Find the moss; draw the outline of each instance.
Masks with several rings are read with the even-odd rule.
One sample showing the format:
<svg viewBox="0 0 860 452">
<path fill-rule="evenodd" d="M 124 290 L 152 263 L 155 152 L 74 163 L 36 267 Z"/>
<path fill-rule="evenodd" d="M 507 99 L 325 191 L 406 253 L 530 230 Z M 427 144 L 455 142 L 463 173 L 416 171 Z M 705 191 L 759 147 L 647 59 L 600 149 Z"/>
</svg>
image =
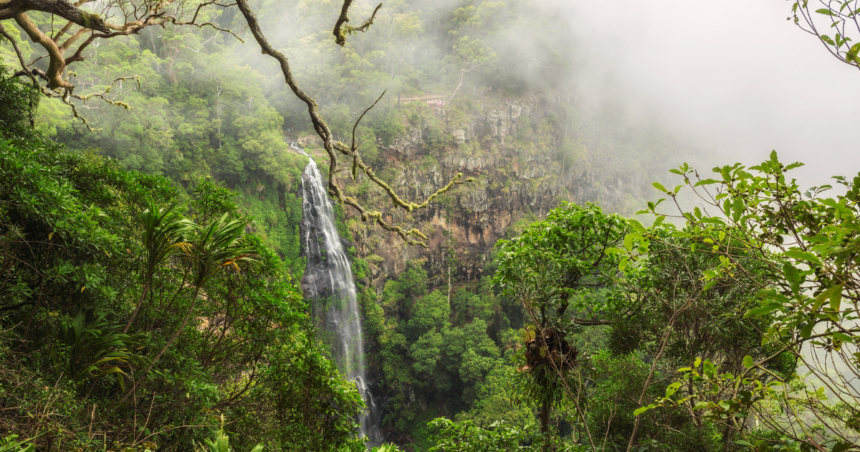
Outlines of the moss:
<svg viewBox="0 0 860 452">
<path fill-rule="evenodd" d="M 93 14 L 85 12 L 81 12 L 81 25 L 86 28 L 95 29 L 101 29 L 105 26 L 103 21 L 97 14 Z"/>
</svg>

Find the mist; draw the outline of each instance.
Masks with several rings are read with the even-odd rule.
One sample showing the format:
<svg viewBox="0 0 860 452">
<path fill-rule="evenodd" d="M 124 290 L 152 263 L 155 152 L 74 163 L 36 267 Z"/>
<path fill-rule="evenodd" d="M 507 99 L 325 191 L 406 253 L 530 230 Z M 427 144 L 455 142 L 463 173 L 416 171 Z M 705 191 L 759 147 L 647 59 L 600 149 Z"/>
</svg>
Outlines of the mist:
<svg viewBox="0 0 860 452">
<path fill-rule="evenodd" d="M 515 28 L 499 33 L 494 43 L 500 62 L 519 62 L 518 67 L 503 64 L 499 69 L 516 73 L 534 87 L 539 85 L 570 92 L 593 103 L 610 102 L 623 107 L 634 121 L 638 118 L 657 123 L 689 148 L 666 163 L 667 169 L 688 160 L 707 167 L 738 162 L 750 165 L 760 163 L 775 149 L 783 161 L 803 161 L 807 166 L 795 172 L 802 185 L 821 185 L 837 174 L 850 175 L 860 170 L 860 158 L 855 157 L 855 141 L 848 118 L 860 116 L 860 94 L 850 89 L 860 78 L 857 70 L 834 59 L 819 41 L 789 21 L 791 3 L 781 0 L 711 2 L 674 0 L 635 2 L 618 0 L 574 1 L 541 0 L 522 4 L 519 13 L 543 21 L 543 28 Z M 319 50 L 336 45 L 322 32 L 333 6 L 324 2 L 301 3 L 302 16 L 317 24 L 300 24 L 284 15 L 291 26 L 270 23 L 273 41 L 285 43 L 311 30 L 317 31 L 318 48 L 289 45 L 288 53 L 299 66 L 299 80 L 320 96 L 327 91 L 313 84 L 320 69 L 333 64 L 336 52 Z M 395 12 L 383 6 L 381 22 L 367 34 L 354 36 L 347 45 L 359 53 L 382 50 L 393 54 L 393 50 L 374 47 L 378 34 L 391 34 L 392 21 L 384 17 Z M 414 41 L 402 61 L 420 67 L 420 59 L 438 55 L 444 36 Z M 527 57 L 549 47 L 571 65 L 564 70 L 533 70 L 541 63 L 532 64 Z M 242 57 L 263 73 L 272 70 L 261 55 L 251 52 Z M 357 2 L 356 17 L 361 17 L 373 7 L 372 2 Z M 392 86 L 378 79 L 376 85 L 361 87 L 375 93 Z M 422 23 L 424 31 L 432 36 L 442 23 Z M 425 7 L 431 9 L 456 2 L 435 2 Z"/>
<path fill-rule="evenodd" d="M 860 117 L 860 93 L 852 89 L 860 79 L 860 72 L 833 58 L 815 37 L 805 33 L 785 18 L 790 14 L 791 3 L 781 0 L 704 2 L 700 1 L 662 0 L 643 2 L 603 0 L 549 4 L 561 10 L 581 54 L 570 56 L 580 62 L 582 70 L 576 83 L 582 92 L 623 102 L 633 114 L 656 118 L 675 133 L 708 152 L 707 161 L 724 165 L 738 161 L 748 165 L 760 163 L 775 149 L 783 161 L 801 161 L 807 164 L 795 173 L 802 185 L 824 184 L 835 174 L 850 175 L 860 170 L 851 118 Z"/>
</svg>

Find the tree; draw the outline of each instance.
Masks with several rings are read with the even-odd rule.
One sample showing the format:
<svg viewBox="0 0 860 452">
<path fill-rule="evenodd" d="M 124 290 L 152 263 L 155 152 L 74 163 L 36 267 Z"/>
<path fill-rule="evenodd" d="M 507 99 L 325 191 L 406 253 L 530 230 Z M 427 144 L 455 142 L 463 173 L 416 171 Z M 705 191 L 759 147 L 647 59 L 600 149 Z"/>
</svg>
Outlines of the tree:
<svg viewBox="0 0 860 452">
<path fill-rule="evenodd" d="M 717 179 L 701 179 L 696 171 L 686 164 L 671 171 L 684 181 L 677 189 L 669 191 L 659 184 L 654 185 L 676 203 L 679 218 L 686 222 L 686 228 L 672 235 L 694 239 L 689 251 L 698 251 L 713 254 L 712 265 L 701 273 L 709 288 L 747 279 L 756 291 L 756 302 L 742 315 L 748 319 L 770 319 L 765 325 L 763 342 L 773 349 L 772 354 L 745 356 L 738 374 L 717 374 L 712 362 L 697 360 L 694 366 L 684 369 L 685 377 L 699 386 L 694 395 L 711 418 L 728 420 L 727 425 L 761 447 L 774 440 L 763 433 L 745 431 L 745 419 L 754 414 L 769 429 L 780 433 L 784 439 L 802 444 L 808 450 L 848 450 L 855 447 L 856 419 L 860 419 L 860 401 L 849 377 L 858 373 L 856 341 L 860 332 L 855 320 L 860 312 L 860 272 L 860 224 L 857 220 L 860 209 L 860 174 L 854 178 L 834 177 L 847 192 L 831 197 L 824 196 L 833 187 L 825 185 L 804 190 L 785 173 L 803 164 L 783 165 L 774 151 L 766 162 L 748 168 L 740 164 L 714 168 Z M 806 385 L 792 374 L 774 372 L 771 366 L 787 354 L 807 369 Z M 675 198 L 682 187 L 688 187 L 708 209 L 684 210 Z M 652 231 L 642 228 L 635 233 L 645 241 L 659 241 Z M 647 212 L 656 215 L 658 225 L 666 216 L 657 211 L 658 203 L 650 203 Z"/>
<path fill-rule="evenodd" d="M 860 36 L 860 3 L 856 0 L 813 0 L 812 4 L 819 3 L 819 8 L 814 11 L 810 10 L 810 0 L 792 0 L 792 14 L 790 18 L 802 30 L 817 37 L 832 55 L 840 61 L 860 70 L 860 43 L 851 44 Z M 831 29 L 832 36 L 822 31 L 826 29 Z"/>
<path fill-rule="evenodd" d="M 438 418 L 428 423 L 431 427 L 438 430 L 434 435 L 436 445 L 428 450 L 432 452 L 463 452 L 472 451 L 497 452 L 517 450 L 526 435 L 519 429 L 505 425 L 501 422 L 494 423 L 487 428 L 483 428 L 470 421 L 465 421 L 456 423 L 444 418 Z"/>
<path fill-rule="evenodd" d="M 610 295 L 614 323 L 610 327 L 609 349 L 622 360 L 603 365 L 610 367 L 620 365 L 618 372 L 606 376 L 607 369 L 596 373 L 604 380 L 625 381 L 623 390 L 634 394 L 617 398 L 619 405 L 614 416 L 606 416 L 594 427 L 609 431 L 613 440 L 627 442 L 627 451 L 639 445 L 641 437 L 682 448 L 684 444 L 697 444 L 701 448 L 715 448 L 714 444 L 697 443 L 696 438 L 710 437 L 710 431 L 719 431 L 723 448 L 731 447 L 735 430 L 732 418 L 720 419 L 706 418 L 696 407 L 697 398 L 691 396 L 683 403 L 656 413 L 649 410 L 653 402 L 671 392 L 679 398 L 696 393 L 692 381 L 676 378 L 675 369 L 688 365 L 692 357 L 709 362 L 719 374 L 738 373 L 744 370 L 743 360 L 747 357 L 762 359 L 769 357 L 779 349 L 761 342 L 773 317 L 746 319 L 739 315 L 753 302 L 757 278 L 767 271 L 767 265 L 739 251 L 736 258 L 744 264 L 748 273 L 738 274 L 734 279 L 711 284 L 702 275 L 721 262 L 712 252 L 709 243 L 687 236 L 670 225 L 659 225 L 651 231 L 655 238 L 637 249 L 635 263 L 628 265 Z M 766 364 L 769 371 L 785 376 L 794 372 L 794 361 L 786 354 Z M 635 244 L 640 238 L 632 235 L 626 242 Z M 637 354 L 647 356 L 648 364 L 640 361 Z M 638 366 L 642 371 L 631 372 Z"/>
<path fill-rule="evenodd" d="M 436 290 L 416 302 L 412 309 L 412 315 L 409 321 L 409 325 L 412 337 L 417 337 L 422 335 L 429 330 L 441 331 L 443 327 L 449 324 L 450 308 L 444 295 L 440 291 Z"/>
<path fill-rule="evenodd" d="M 453 66 L 457 72 L 458 78 L 457 84 L 447 102 L 452 101 L 462 86 L 466 75 L 483 66 L 491 67 L 497 60 L 495 52 L 479 37 L 469 36 L 486 33 L 486 28 L 492 28 L 492 19 L 505 4 L 501 2 L 485 2 L 478 7 L 471 5 L 459 8 L 453 12 L 452 29 L 449 33 L 454 39 L 452 55 L 446 58 L 447 62 Z"/>
<path fill-rule="evenodd" d="M 527 395 L 540 406 L 539 418 L 544 441 L 544 450 L 548 450 L 551 441 L 550 418 L 554 401 L 564 393 L 574 401 L 577 397 L 569 387 L 567 378 L 576 365 L 577 352 L 565 339 L 576 325 L 590 325 L 611 324 L 608 320 L 593 317 L 603 315 L 604 308 L 596 305 L 586 306 L 581 297 L 596 288 L 605 286 L 611 282 L 621 260 L 620 255 L 606 252 L 620 245 L 629 229 L 626 221 L 615 215 L 605 215 L 596 205 L 590 204 L 584 207 L 573 204 L 565 204 L 549 213 L 546 219 L 528 226 L 519 237 L 499 243 L 498 268 L 493 280 L 502 290 L 502 294 L 518 300 L 528 312 L 532 322 L 524 338 L 524 364 L 520 370 Z"/>
</svg>

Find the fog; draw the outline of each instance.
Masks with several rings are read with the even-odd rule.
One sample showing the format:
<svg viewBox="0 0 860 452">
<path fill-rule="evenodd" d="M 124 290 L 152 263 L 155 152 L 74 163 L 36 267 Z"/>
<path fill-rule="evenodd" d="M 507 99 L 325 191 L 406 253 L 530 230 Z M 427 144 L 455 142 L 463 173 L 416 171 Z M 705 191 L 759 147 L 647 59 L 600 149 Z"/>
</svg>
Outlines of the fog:
<svg viewBox="0 0 860 452">
<path fill-rule="evenodd" d="M 775 149 L 784 162 L 803 161 L 808 166 L 794 171 L 803 186 L 829 184 L 831 175 L 853 175 L 860 171 L 852 119 L 860 117 L 860 91 L 852 89 L 860 80 L 860 71 L 836 60 L 816 38 L 802 31 L 788 19 L 792 3 L 784 0 L 726 0 L 719 2 L 696 0 L 535 0 L 519 10 L 522 15 L 534 15 L 542 25 L 536 28 L 512 28 L 495 40 L 502 70 L 518 73 L 532 85 L 551 86 L 550 91 L 568 87 L 594 102 L 608 101 L 625 106 L 631 115 L 658 123 L 690 147 L 674 161 L 665 162 L 668 168 L 690 158 L 705 166 L 741 162 L 748 165 L 758 164 Z M 329 93 L 330 88 L 318 84 L 320 70 L 335 63 L 335 52 L 319 50 L 336 46 L 325 31 L 337 11 L 333 2 L 299 2 L 295 12 L 271 19 L 267 31 L 274 42 L 284 45 L 297 70 L 297 80 L 313 94 Z M 388 58 L 419 65 L 421 59 L 441 60 L 439 44 L 445 39 L 405 39 L 401 50 L 380 47 L 378 37 L 392 33 L 393 25 L 389 17 L 399 6 L 384 5 L 378 24 L 367 33 L 350 37 L 350 44 L 360 53 L 376 50 L 388 51 Z M 571 63 L 569 70 L 537 74 L 529 58 L 547 47 L 566 54 L 562 58 Z M 263 56 L 242 47 L 242 59 L 271 76 L 277 68 Z M 448 84 L 443 65 L 421 67 L 432 78 Z M 376 3 L 369 0 L 356 2 L 353 17 L 365 17 Z M 427 10 L 456 8 L 457 1 L 437 0 L 420 6 Z M 393 87 L 379 80 L 365 89 L 374 94 Z M 426 34 L 441 33 L 442 22 L 422 24 Z M 315 34 L 316 47 L 296 38 Z"/>
<path fill-rule="evenodd" d="M 819 41 L 786 19 L 792 3 L 782 0 L 726 0 L 718 2 L 694 0 L 654 0 L 650 1 L 604 0 L 568 2 L 551 6 L 561 10 L 578 44 L 576 59 L 582 64 L 577 85 L 591 95 L 622 100 L 633 112 L 657 119 L 699 147 L 717 152 L 714 162 L 755 164 L 766 158 L 774 148 L 784 161 L 803 161 L 808 165 L 797 172 L 802 185 L 825 183 L 834 174 L 856 174 L 860 169 L 854 125 L 860 116 L 860 91 L 853 88 L 860 82 L 860 71 L 834 59 Z"/>
</svg>

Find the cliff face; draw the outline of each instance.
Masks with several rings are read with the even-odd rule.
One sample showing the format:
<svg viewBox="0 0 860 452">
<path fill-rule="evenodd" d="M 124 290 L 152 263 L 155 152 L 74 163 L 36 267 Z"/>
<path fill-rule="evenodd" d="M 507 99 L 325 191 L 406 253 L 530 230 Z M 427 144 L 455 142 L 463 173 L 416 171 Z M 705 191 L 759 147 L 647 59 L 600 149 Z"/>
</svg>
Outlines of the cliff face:
<svg viewBox="0 0 860 452">
<path fill-rule="evenodd" d="M 377 227 L 365 225 L 347 208 L 346 216 L 360 257 L 371 257 L 370 282 L 379 289 L 388 278 L 404 270 L 409 260 L 423 259 L 433 286 L 447 283 L 449 256 L 453 247 L 454 265 L 450 270 L 453 280 L 471 280 L 482 276 L 484 266 L 496 242 L 515 233 L 519 226 L 543 217 L 562 201 L 581 203 L 597 202 L 607 211 L 630 214 L 643 205 L 642 197 L 651 194 L 649 170 L 616 152 L 601 152 L 599 142 L 590 150 L 586 139 L 556 125 L 563 102 L 530 96 L 501 102 L 480 104 L 465 118 L 454 119 L 451 111 L 440 108 L 422 108 L 425 114 L 435 115 L 427 120 L 418 120 L 412 114 L 404 134 L 387 148 L 381 148 L 379 161 L 394 172 L 386 179 L 401 197 L 421 201 L 443 186 L 457 173 L 474 178 L 476 182 L 464 184 L 441 196 L 427 208 L 408 214 L 402 211 L 392 212 L 390 201 L 380 192 L 364 198 L 367 206 L 390 214 L 387 219 L 405 227 L 416 227 L 429 236 L 428 248 L 405 246 L 400 238 Z M 440 124 L 445 144 L 428 145 L 428 134 L 440 132 L 426 127 L 431 120 Z"/>
</svg>

